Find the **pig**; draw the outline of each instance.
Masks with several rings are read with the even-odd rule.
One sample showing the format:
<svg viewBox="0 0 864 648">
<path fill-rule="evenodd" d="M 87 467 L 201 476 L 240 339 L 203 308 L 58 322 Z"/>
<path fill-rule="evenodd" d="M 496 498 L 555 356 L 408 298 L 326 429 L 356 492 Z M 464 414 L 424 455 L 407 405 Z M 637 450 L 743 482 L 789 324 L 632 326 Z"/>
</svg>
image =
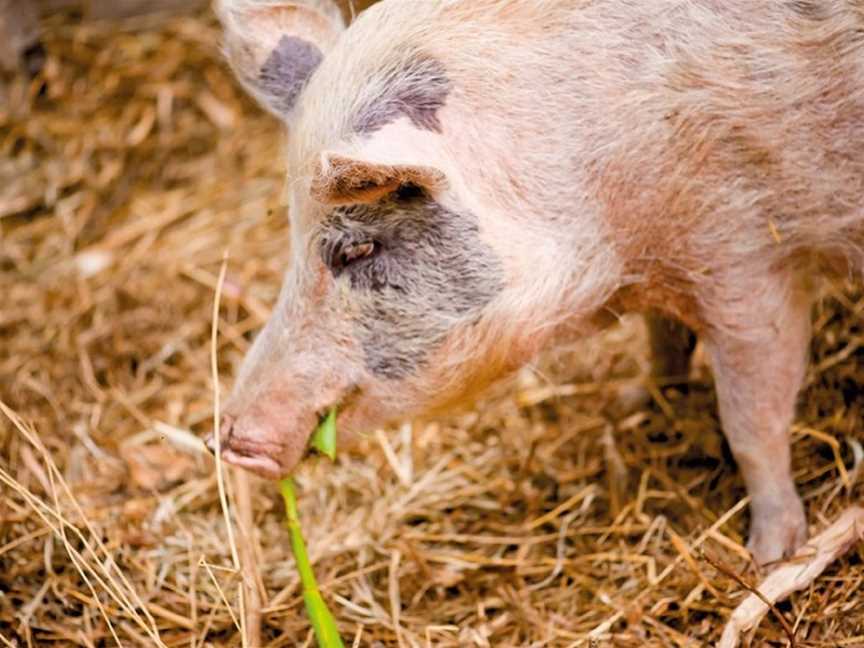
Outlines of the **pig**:
<svg viewBox="0 0 864 648">
<path fill-rule="evenodd" d="M 787 558 L 808 536 L 806 516 L 793 479 L 789 435 L 807 363 L 811 304 L 823 278 L 860 275 L 864 248 L 864 4 L 859 0 L 423 0 L 385 0 L 364 12 L 348 27 L 328 0 L 220 0 L 226 56 L 243 86 L 284 124 L 291 259 L 275 310 L 241 364 L 219 433 L 224 460 L 275 479 L 294 469 L 320 416 L 338 404 L 340 439 L 398 420 L 447 412 L 547 349 L 578 341 L 630 312 L 647 313 L 660 372 L 686 373 L 694 334 L 704 346 L 715 378 L 721 422 L 752 502 L 748 549 L 761 565 Z"/>
</svg>

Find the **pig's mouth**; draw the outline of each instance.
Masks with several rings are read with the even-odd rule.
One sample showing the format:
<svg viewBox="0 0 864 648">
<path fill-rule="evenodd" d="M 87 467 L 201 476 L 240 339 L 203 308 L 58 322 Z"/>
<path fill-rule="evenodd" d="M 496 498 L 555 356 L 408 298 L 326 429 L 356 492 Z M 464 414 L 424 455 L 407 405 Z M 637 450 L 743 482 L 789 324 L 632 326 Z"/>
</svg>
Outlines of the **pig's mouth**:
<svg viewBox="0 0 864 648">
<path fill-rule="evenodd" d="M 337 408 L 339 414 L 348 413 L 363 392 L 358 385 L 352 385 L 341 398 L 334 400 L 339 404 L 319 409 L 314 417 L 315 424 L 303 425 L 293 433 L 280 426 L 267 427 L 263 433 L 261 428 L 257 426 L 251 430 L 244 430 L 241 422 L 229 415 L 224 415 L 220 429 L 220 447 L 222 459 L 228 463 L 251 471 L 267 479 L 278 480 L 288 475 L 305 456 L 311 452 L 308 442 L 317 427 L 333 409 Z M 207 442 L 209 449 L 215 454 L 217 448 L 215 434 Z"/>
<path fill-rule="evenodd" d="M 233 422 L 225 420 L 220 434 L 221 438 L 219 444 L 223 461 L 228 463 L 251 471 L 269 479 L 281 479 L 288 471 L 281 458 L 289 454 L 289 448 L 279 442 L 255 440 L 240 436 L 235 433 Z M 213 434 L 207 441 L 208 448 L 215 454 L 217 450 L 216 438 Z"/>
</svg>

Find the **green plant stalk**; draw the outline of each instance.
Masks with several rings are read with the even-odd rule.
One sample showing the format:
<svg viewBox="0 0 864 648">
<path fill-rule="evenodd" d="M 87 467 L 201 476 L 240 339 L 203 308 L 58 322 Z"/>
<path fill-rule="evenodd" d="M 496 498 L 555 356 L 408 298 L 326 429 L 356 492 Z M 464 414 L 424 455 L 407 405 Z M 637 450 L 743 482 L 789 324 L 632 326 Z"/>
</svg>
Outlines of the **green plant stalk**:
<svg viewBox="0 0 864 648">
<path fill-rule="evenodd" d="M 344 648 L 335 620 L 321 594 L 309 560 L 301 528 L 293 480 L 289 477 L 280 482 L 280 488 L 285 504 L 287 522 L 291 536 L 292 549 L 300 576 L 304 603 L 320 648 Z M 336 452 L 336 408 L 333 408 L 317 428 L 310 443 L 314 448 L 334 461 Z"/>
<path fill-rule="evenodd" d="M 293 480 L 289 477 L 280 482 L 280 489 L 285 503 L 287 520 L 291 538 L 292 549 L 300 576 L 305 607 L 310 618 L 317 641 L 320 648 L 344 648 L 334 617 L 328 608 L 319 590 L 317 582 L 309 560 L 300 525 Z"/>
<path fill-rule="evenodd" d="M 335 461 L 336 453 L 336 419 L 337 411 L 335 406 L 328 414 L 318 427 L 313 435 L 311 442 L 312 447 L 328 457 L 331 461 Z"/>
</svg>

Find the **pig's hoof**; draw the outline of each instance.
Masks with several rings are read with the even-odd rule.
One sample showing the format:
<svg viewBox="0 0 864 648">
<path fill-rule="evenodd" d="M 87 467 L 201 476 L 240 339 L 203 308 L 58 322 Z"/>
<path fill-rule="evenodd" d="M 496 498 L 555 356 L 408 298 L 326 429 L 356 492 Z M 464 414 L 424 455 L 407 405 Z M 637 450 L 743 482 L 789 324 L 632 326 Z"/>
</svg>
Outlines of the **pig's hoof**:
<svg viewBox="0 0 864 648">
<path fill-rule="evenodd" d="M 798 548 L 804 544 L 808 536 L 806 516 L 800 500 L 796 495 L 793 500 L 784 503 L 783 507 L 772 507 L 768 510 L 754 511 L 747 548 L 759 566 L 769 566 L 792 556 Z"/>
</svg>

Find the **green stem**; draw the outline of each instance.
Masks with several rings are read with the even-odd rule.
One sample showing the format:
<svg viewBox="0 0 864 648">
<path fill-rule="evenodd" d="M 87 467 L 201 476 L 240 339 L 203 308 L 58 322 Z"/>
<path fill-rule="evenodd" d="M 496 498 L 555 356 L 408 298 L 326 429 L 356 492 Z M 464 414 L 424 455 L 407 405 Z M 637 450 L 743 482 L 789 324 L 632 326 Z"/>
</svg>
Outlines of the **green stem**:
<svg viewBox="0 0 864 648">
<path fill-rule="evenodd" d="M 336 423 L 337 410 L 334 406 L 329 412 L 327 416 L 320 424 L 314 433 L 311 442 L 312 447 L 328 457 L 331 461 L 335 461 L 336 455 L 336 442 L 337 438 Z"/>
<path fill-rule="evenodd" d="M 292 478 L 286 478 L 280 482 L 280 489 L 285 503 L 287 520 L 291 538 L 292 549 L 300 576 L 305 606 L 311 621 L 314 632 L 320 648 L 344 648 L 334 617 L 328 608 L 321 594 L 310 562 L 301 530 L 294 486 Z"/>
</svg>

